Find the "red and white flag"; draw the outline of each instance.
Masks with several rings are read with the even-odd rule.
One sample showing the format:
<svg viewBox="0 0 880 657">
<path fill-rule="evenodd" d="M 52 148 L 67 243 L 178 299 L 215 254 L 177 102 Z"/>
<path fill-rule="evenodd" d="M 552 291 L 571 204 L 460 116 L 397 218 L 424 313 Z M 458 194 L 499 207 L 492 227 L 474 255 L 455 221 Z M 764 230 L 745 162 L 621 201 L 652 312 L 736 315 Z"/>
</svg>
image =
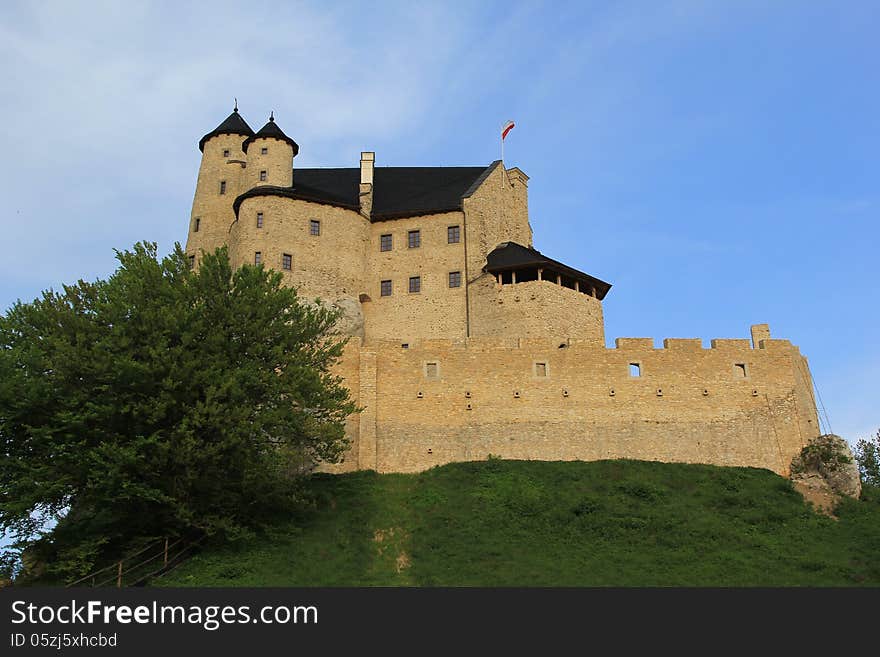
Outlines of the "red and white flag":
<svg viewBox="0 0 880 657">
<path fill-rule="evenodd" d="M 513 129 L 515 125 L 512 120 L 508 120 L 504 125 L 502 129 L 501 137 L 502 141 L 505 139 L 509 132 Z"/>
</svg>

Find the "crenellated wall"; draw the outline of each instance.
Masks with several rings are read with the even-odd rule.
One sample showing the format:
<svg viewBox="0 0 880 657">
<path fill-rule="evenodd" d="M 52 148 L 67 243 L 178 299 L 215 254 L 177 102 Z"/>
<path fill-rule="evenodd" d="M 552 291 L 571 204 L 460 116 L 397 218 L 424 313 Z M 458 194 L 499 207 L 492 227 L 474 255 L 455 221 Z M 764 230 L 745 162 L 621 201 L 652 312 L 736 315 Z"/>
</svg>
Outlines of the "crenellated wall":
<svg viewBox="0 0 880 657">
<path fill-rule="evenodd" d="M 382 472 L 417 471 L 448 462 L 485 459 L 491 453 L 505 458 L 555 460 L 624 458 L 761 467 L 786 475 L 792 458 L 819 430 L 806 360 L 788 340 L 763 339 L 754 349 L 748 340 L 713 340 L 710 349 L 704 349 L 700 340 L 669 339 L 657 350 L 651 339 L 621 338 L 611 350 L 591 340 L 473 338 L 466 340 L 422 340 L 402 349 L 399 342 L 369 341 L 358 349 L 356 398 L 365 409 L 360 417 L 358 446 L 336 470 L 367 468 Z M 637 365 L 640 376 L 631 375 L 631 365 Z"/>
</svg>

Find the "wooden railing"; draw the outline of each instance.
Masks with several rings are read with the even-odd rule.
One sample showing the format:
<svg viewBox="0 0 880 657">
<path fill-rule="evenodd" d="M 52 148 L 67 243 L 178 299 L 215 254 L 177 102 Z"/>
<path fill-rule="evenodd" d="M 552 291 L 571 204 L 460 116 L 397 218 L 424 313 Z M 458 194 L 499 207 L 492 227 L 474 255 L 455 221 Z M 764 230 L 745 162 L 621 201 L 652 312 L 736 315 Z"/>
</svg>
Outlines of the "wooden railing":
<svg viewBox="0 0 880 657">
<path fill-rule="evenodd" d="M 66 585 L 68 588 L 76 586 L 87 587 L 101 587 L 114 586 L 118 587 L 143 585 L 151 578 L 166 572 L 186 560 L 202 542 L 204 537 L 196 539 L 177 538 L 173 540 L 166 538 L 157 540 L 138 551 Z"/>
</svg>

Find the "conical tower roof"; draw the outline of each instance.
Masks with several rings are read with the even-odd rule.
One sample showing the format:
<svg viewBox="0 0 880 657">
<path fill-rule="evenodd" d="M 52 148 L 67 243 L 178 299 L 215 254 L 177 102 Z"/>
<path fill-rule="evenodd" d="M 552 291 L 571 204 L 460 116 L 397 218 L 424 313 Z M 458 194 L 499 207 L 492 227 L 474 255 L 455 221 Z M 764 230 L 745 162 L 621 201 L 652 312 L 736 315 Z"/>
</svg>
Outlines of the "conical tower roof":
<svg viewBox="0 0 880 657">
<path fill-rule="evenodd" d="M 254 140 L 262 138 L 278 139 L 287 143 L 292 147 L 294 157 L 298 154 L 299 149 L 298 144 L 281 130 L 275 122 L 274 117 L 274 113 L 271 113 L 269 120 L 257 133 L 250 136 L 245 140 L 242 147 L 246 153 L 249 146 Z"/>
<path fill-rule="evenodd" d="M 200 152 L 204 150 L 204 144 L 213 137 L 224 134 L 233 134 L 242 135 L 246 137 L 252 137 L 254 132 L 238 112 L 237 103 L 235 108 L 231 114 L 216 128 L 202 137 L 199 143 Z"/>
</svg>

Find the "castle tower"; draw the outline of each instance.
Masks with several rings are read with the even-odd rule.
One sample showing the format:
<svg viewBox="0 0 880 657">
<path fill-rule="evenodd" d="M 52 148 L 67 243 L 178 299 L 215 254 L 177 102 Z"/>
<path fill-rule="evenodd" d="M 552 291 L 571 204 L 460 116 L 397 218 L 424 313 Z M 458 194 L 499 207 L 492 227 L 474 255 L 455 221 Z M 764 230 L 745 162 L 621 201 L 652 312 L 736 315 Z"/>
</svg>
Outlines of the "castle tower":
<svg viewBox="0 0 880 657">
<path fill-rule="evenodd" d="M 266 185 L 280 187 L 291 187 L 293 183 L 293 158 L 298 154 L 299 148 L 296 142 L 285 134 L 275 122 L 274 113 L 270 113 L 269 121 L 256 133 L 244 140 L 242 147 L 247 159 L 247 174 L 248 188 Z"/>
<path fill-rule="evenodd" d="M 234 110 L 221 124 L 200 139 L 199 148 L 203 153 L 201 161 L 191 215 L 186 251 L 193 263 L 197 263 L 201 249 L 209 252 L 226 244 L 229 226 L 235 218 L 232 206 L 233 200 L 246 189 L 246 166 L 243 145 L 244 140 L 253 136 L 254 132 L 239 113 L 237 103 Z"/>
</svg>

